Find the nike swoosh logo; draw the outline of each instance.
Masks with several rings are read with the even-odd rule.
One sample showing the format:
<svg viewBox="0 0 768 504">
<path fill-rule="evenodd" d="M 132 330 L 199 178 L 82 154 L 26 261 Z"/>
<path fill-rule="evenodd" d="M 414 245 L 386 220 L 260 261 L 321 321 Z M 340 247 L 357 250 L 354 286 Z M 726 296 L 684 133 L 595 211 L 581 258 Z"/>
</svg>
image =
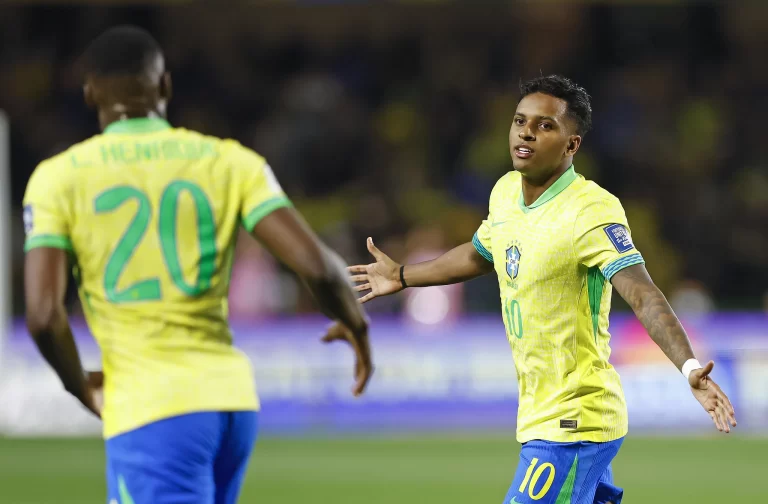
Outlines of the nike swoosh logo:
<svg viewBox="0 0 768 504">
<path fill-rule="evenodd" d="M 516 500 L 516 496 L 515 498 L 514 496 L 510 502 L 510 504 L 522 504 L 521 502 Z"/>
<path fill-rule="evenodd" d="M 494 222 L 492 223 L 492 227 L 496 227 L 496 226 L 505 224 L 510 221 L 502 221 L 498 222 Z M 517 504 L 519 503 L 514 503 Z"/>
</svg>

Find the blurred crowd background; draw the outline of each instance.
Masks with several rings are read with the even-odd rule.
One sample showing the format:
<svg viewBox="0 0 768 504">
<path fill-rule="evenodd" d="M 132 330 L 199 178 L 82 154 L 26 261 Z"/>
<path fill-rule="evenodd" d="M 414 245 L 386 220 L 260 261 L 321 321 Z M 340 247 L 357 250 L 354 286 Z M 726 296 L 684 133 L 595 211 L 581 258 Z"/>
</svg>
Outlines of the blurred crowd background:
<svg viewBox="0 0 768 504">
<path fill-rule="evenodd" d="M 768 30 L 768 2 L 695 3 L 676 7 L 513 3 L 477 8 L 434 1 L 400 5 L 343 5 L 300 8 L 278 4 L 249 8 L 216 5 L 118 8 L 0 6 L 0 106 L 10 117 L 12 161 L 14 312 L 23 312 L 21 201 L 27 180 L 37 163 L 98 132 L 94 114 L 85 108 L 75 61 L 89 41 L 109 26 L 129 22 L 149 28 L 165 49 L 175 88 L 169 119 L 175 125 L 235 139 L 265 155 L 289 196 L 323 238 L 350 263 L 369 262 L 364 239 L 369 236 L 397 261 L 422 261 L 469 240 L 487 211 L 487 199 L 496 180 L 511 168 L 507 136 L 521 80 L 552 72 L 567 75 L 586 87 L 593 97 L 594 125 L 575 161 L 576 170 L 622 199 L 636 243 L 646 259 L 649 271 L 680 312 L 768 309 L 768 162 L 764 124 L 768 111 Z M 312 310 L 312 303 L 291 277 L 252 240 L 240 240 L 230 299 L 233 316 L 253 318 Z M 498 310 L 496 278 L 487 277 L 461 286 L 373 302 L 371 312 L 396 312 L 409 302 L 415 317 L 447 317 L 466 312 Z"/>
<path fill-rule="evenodd" d="M 736 435 L 715 442 L 710 420 L 690 394 L 684 380 L 617 295 L 611 319 L 611 361 L 621 376 L 630 418 L 630 434 L 614 469 L 631 502 L 676 503 L 768 502 L 764 483 L 768 404 L 768 156 L 765 121 L 768 116 L 768 0 L 231 0 L 91 0 L 77 8 L 67 0 L 0 2 L 0 108 L 10 120 L 11 159 L 13 316 L 0 336 L 0 503 L 96 502 L 104 497 L 103 448 L 92 440 L 52 440 L 62 436 L 98 436 L 102 426 L 62 390 L 59 380 L 40 356 L 24 325 L 22 196 L 31 173 L 39 162 L 98 132 L 95 114 L 84 106 L 76 61 L 90 40 L 111 26 L 130 22 L 149 29 L 165 49 L 176 92 L 169 111 L 171 124 L 239 141 L 265 155 L 292 201 L 322 237 L 350 263 L 370 262 L 364 243 L 368 235 L 397 261 L 422 261 L 469 240 L 487 213 L 487 200 L 495 181 L 512 167 L 507 140 L 521 81 L 544 74 L 562 73 L 586 87 L 593 97 L 594 124 L 575 160 L 576 170 L 621 198 L 637 245 L 651 273 L 678 312 L 700 360 L 715 360 L 714 378 L 732 400 L 740 423 Z M 518 457 L 513 437 L 518 401 L 517 377 L 499 313 L 498 285 L 494 274 L 459 286 L 417 289 L 369 303 L 376 373 L 364 398 L 349 395 L 351 354 L 338 346 L 313 344 L 328 322 L 319 317 L 292 316 L 315 311 L 306 291 L 253 240 L 239 239 L 230 295 L 231 325 L 238 347 L 252 360 L 261 402 L 259 448 L 246 481 L 243 502 L 422 503 L 497 502 L 507 489 Z M 98 369 L 101 353 L 78 313 L 80 307 L 72 288 L 69 305 L 79 353 L 87 369 Z M 712 472 L 712 453 L 717 453 L 718 478 L 700 477 Z"/>
</svg>

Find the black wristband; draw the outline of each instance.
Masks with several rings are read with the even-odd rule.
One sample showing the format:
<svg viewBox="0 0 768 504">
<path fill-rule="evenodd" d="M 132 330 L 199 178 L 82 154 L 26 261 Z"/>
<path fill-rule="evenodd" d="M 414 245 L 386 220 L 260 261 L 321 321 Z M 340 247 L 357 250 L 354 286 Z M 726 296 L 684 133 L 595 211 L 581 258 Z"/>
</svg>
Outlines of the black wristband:
<svg viewBox="0 0 768 504">
<path fill-rule="evenodd" d="M 408 288 L 408 286 L 405 281 L 404 276 L 404 271 L 405 265 L 401 265 L 400 270 L 400 279 L 402 288 L 404 289 Z"/>
</svg>

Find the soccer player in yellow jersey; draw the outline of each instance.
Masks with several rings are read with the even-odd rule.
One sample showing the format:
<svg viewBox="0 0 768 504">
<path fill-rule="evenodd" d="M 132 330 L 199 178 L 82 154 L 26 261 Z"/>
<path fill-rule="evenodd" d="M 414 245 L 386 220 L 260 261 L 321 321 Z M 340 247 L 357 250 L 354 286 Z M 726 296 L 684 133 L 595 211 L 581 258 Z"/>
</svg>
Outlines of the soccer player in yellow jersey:
<svg viewBox="0 0 768 504">
<path fill-rule="evenodd" d="M 504 503 L 579 504 L 619 504 L 624 492 L 613 484 L 610 464 L 628 431 L 627 411 L 619 376 L 609 362 L 608 314 L 613 286 L 630 305 L 655 342 L 686 377 L 691 390 L 720 431 L 728 432 L 736 425 L 732 404 L 710 376 L 714 363 L 699 366 L 683 327 L 645 269 L 643 258 L 634 245 L 620 200 L 576 172 L 572 160 L 591 124 L 591 99 L 583 88 L 561 76 L 539 77 L 521 85 L 521 97 L 508 135 L 514 170 L 501 177 L 491 193 L 488 214 L 472 240 L 429 262 L 404 266 L 395 263 L 368 241 L 368 247 L 377 262 L 350 268 L 364 302 L 405 288 L 456 283 L 495 271 L 499 281 L 502 313 L 517 372 L 519 391 L 517 437 L 522 446 L 519 466 Z"/>
<path fill-rule="evenodd" d="M 102 34 L 86 52 L 85 99 L 96 110 L 103 132 L 40 164 L 30 179 L 24 201 L 26 235 L 25 284 L 28 328 L 41 352 L 59 376 L 65 388 L 103 421 L 107 460 L 108 500 L 111 504 L 232 504 L 236 501 L 256 436 L 258 401 L 248 357 L 234 348 L 227 320 L 227 295 L 236 235 L 241 225 L 304 281 L 326 314 L 338 321 L 323 340 L 347 340 L 357 354 L 355 395 L 362 393 L 372 371 L 365 318 L 341 261 L 319 241 L 290 203 L 264 159 L 233 140 L 222 140 L 172 126 L 164 119 L 172 85 L 159 45 L 146 31 L 131 27 L 119 27 Z M 103 372 L 84 373 L 69 326 L 64 305 L 69 263 L 73 265 L 87 322 L 102 351 Z"/>
</svg>

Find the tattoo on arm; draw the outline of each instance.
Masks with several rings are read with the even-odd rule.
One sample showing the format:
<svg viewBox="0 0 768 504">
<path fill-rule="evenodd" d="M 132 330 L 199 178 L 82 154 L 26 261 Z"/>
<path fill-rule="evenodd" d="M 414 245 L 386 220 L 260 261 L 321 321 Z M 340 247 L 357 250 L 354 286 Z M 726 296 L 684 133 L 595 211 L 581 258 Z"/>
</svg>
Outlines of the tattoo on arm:
<svg viewBox="0 0 768 504">
<path fill-rule="evenodd" d="M 687 360 L 695 357 L 694 353 L 687 335 L 682 325 L 663 294 L 653 282 L 644 266 L 640 264 L 626 268 L 615 274 L 611 280 L 614 287 L 626 302 L 631 306 L 639 321 L 643 324 L 652 340 L 657 344 L 669 359 L 680 369 Z"/>
</svg>

